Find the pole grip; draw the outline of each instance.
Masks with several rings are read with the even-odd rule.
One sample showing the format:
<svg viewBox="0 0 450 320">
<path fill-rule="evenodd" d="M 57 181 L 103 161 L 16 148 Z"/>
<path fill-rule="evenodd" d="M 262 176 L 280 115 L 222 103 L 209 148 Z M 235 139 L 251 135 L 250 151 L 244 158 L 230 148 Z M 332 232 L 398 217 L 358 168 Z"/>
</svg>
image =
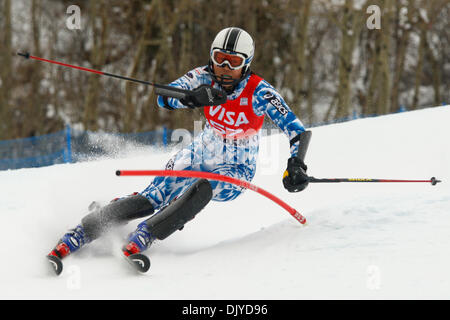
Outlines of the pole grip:
<svg viewBox="0 0 450 320">
<path fill-rule="evenodd" d="M 299 135 L 299 147 L 297 155 L 297 157 L 303 161 L 304 163 L 304 161 L 309 144 L 311 139 L 312 133 L 311 131 L 305 131 Z"/>
<path fill-rule="evenodd" d="M 186 98 L 186 93 L 175 89 L 179 89 L 168 86 L 168 88 L 164 87 L 156 86 L 154 90 L 157 95 L 169 97 L 173 98 L 180 99 Z"/>
<path fill-rule="evenodd" d="M 26 52 L 17 52 L 17 56 L 18 55 L 27 59 L 31 59 L 49 63 L 80 70 L 89 72 L 94 73 L 100 75 L 107 76 L 119 79 L 133 82 L 156 87 L 155 88 L 155 92 L 159 95 L 181 99 L 186 97 L 191 91 L 166 85 L 159 84 L 120 75 L 110 73 L 88 68 L 73 65 L 52 60 L 42 58 L 30 55 L 30 53 Z"/>
</svg>

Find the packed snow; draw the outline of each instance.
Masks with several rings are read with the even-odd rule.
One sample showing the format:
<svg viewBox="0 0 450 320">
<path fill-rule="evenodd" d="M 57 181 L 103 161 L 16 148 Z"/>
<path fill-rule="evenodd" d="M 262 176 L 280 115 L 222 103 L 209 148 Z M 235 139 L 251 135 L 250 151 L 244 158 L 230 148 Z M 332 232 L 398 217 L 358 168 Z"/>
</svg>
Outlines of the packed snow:
<svg viewBox="0 0 450 320">
<path fill-rule="evenodd" d="M 306 160 L 309 174 L 318 178 L 334 177 L 404 179 L 428 179 L 434 176 L 443 181 L 435 187 L 428 183 L 356 183 L 312 184 L 302 193 L 288 193 L 282 186 L 281 179 L 289 154 L 288 139 L 281 133 L 263 138 L 259 158 L 259 167 L 252 183 L 276 195 L 303 214 L 309 222 L 303 227 L 282 208 L 261 195 L 249 190 L 232 202 L 212 202 L 180 231 L 165 240 L 154 243 L 147 253 L 153 263 L 147 274 L 136 274 L 124 260 L 120 249 L 126 236 L 142 220 L 137 220 L 113 231 L 65 259 L 64 272 L 58 277 L 50 274 L 44 257 L 67 230 L 78 224 L 93 200 L 105 203 L 116 197 L 143 190 L 153 177 L 116 177 L 116 169 L 161 169 L 172 154 L 179 149 L 137 151 L 124 158 L 106 159 L 47 167 L 4 171 L 0 171 L 0 253 L 3 258 L 0 268 L 0 299 L 377 299 L 450 299 L 450 293 L 450 150 L 450 106 L 435 108 L 365 119 L 314 128 Z"/>
</svg>

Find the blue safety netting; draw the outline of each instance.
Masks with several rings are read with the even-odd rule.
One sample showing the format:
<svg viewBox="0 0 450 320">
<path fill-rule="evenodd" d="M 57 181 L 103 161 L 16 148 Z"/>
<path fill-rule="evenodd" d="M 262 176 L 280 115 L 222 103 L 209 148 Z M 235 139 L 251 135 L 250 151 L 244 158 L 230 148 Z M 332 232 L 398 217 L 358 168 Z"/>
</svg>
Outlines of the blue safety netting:
<svg viewBox="0 0 450 320">
<path fill-rule="evenodd" d="M 0 141 L 0 170 L 24 168 L 25 167 L 38 167 L 67 162 L 70 161 L 66 140 L 66 135 L 64 130 L 62 131 L 42 136 L 19 139 Z"/>
<path fill-rule="evenodd" d="M 123 134 L 121 133 L 102 133 L 87 131 L 79 131 L 66 127 L 65 129 L 51 134 L 21 139 L 0 141 L 0 170 L 25 168 L 49 166 L 54 164 L 69 163 L 91 159 L 103 156 L 120 154 L 126 148 L 135 148 L 141 146 L 167 146 L 168 142 L 167 136 L 172 132 L 166 129 L 148 132 Z"/>
<path fill-rule="evenodd" d="M 166 128 L 160 130 L 138 133 L 103 133 L 87 131 L 74 130 L 68 126 L 65 129 L 55 133 L 34 137 L 12 140 L 0 141 L 0 170 L 48 166 L 53 164 L 70 163 L 80 161 L 88 160 L 103 156 L 118 155 L 128 148 L 132 149 L 141 146 L 166 147 L 169 143 L 169 138 L 173 131 Z M 355 111 L 352 115 L 348 117 L 327 122 L 317 123 L 309 125 L 308 127 L 315 127 L 333 123 L 343 122 L 360 118 L 374 117 L 379 115 L 358 115 Z M 407 111 L 402 105 L 397 112 Z M 272 124 L 268 124 L 268 127 L 275 126 Z"/>
</svg>

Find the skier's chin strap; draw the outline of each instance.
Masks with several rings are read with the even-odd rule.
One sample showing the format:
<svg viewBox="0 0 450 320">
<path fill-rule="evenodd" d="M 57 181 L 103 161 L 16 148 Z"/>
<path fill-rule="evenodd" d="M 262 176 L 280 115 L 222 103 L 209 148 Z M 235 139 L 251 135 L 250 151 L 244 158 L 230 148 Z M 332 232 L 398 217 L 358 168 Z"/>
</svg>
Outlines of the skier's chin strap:
<svg viewBox="0 0 450 320">
<path fill-rule="evenodd" d="M 227 75 L 221 76 L 217 76 L 214 71 L 213 68 L 212 61 L 210 61 L 208 65 L 207 70 L 210 75 L 216 83 L 218 83 L 227 94 L 231 94 L 235 89 L 238 84 L 248 76 L 251 72 L 250 68 L 246 67 L 245 70 L 243 68 L 242 72 L 241 77 L 237 79 L 233 79 L 232 77 Z M 227 88 L 223 87 L 225 86 L 229 87 Z"/>
</svg>

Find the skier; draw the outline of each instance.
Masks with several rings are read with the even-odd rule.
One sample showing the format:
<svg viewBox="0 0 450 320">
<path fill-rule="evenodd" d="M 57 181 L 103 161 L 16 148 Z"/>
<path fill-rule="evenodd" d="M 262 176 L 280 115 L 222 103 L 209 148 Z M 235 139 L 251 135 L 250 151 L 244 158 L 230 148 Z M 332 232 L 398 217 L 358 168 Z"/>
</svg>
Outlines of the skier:
<svg viewBox="0 0 450 320">
<path fill-rule="evenodd" d="M 255 174 L 260 132 L 266 115 L 286 134 L 290 142 L 290 156 L 282 180 L 284 187 L 290 192 L 299 192 L 308 186 L 307 166 L 303 162 L 307 149 L 311 132 L 307 131 L 277 91 L 266 81 L 251 71 L 250 67 L 254 54 L 254 41 L 246 31 L 236 27 L 229 27 L 220 31 L 212 42 L 208 66 L 197 67 L 169 85 L 174 87 L 191 90 L 192 94 L 182 99 L 177 99 L 165 96 L 158 96 L 157 101 L 159 107 L 171 110 L 186 108 L 203 108 L 207 121 L 203 130 L 189 146 L 176 153 L 166 164 L 166 170 L 190 170 L 211 172 L 251 182 Z M 148 248 L 155 239 L 162 240 L 179 230 L 211 201 L 229 201 L 235 199 L 243 192 L 243 188 L 227 183 L 203 179 L 168 177 L 155 177 L 150 185 L 141 192 L 117 199 L 87 214 L 76 227 L 64 235 L 47 257 L 55 266 L 55 270 L 58 275 L 62 268 L 61 259 L 99 237 L 113 226 L 122 225 L 131 220 L 151 216 L 137 225 L 137 229 L 129 235 L 127 244 L 121 249 L 126 257 L 135 257 Z M 211 87 L 224 90 L 228 98 L 225 104 L 208 106 L 201 102 L 208 98 L 209 93 L 207 89 Z"/>
</svg>

